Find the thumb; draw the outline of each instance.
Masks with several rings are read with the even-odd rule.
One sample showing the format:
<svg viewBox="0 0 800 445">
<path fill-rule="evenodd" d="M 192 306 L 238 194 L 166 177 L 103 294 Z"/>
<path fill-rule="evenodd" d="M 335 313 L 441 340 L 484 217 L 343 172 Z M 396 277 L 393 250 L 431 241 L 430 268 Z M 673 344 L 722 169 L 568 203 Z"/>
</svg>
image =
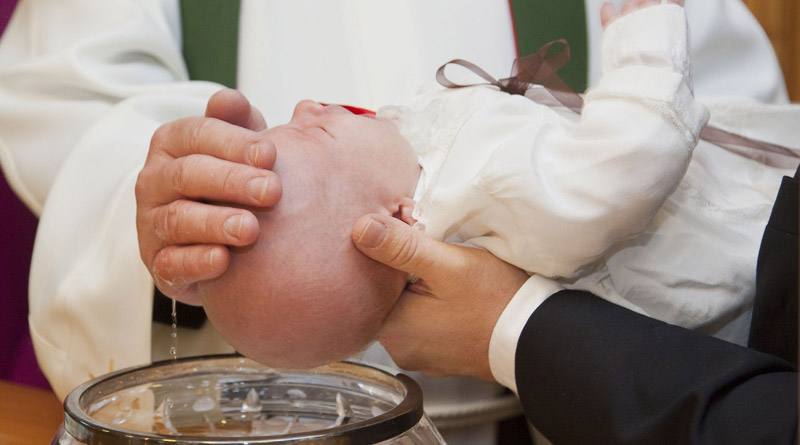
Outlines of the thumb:
<svg viewBox="0 0 800 445">
<path fill-rule="evenodd" d="M 258 109 L 251 105 L 247 98 L 238 90 L 230 89 L 222 89 L 211 96 L 207 104 L 206 111 L 206 117 L 216 118 L 234 125 L 249 129 L 253 131 L 261 131 L 267 128 L 266 122 Z"/>
<path fill-rule="evenodd" d="M 374 260 L 401 271 L 424 278 L 429 277 L 433 271 L 441 270 L 442 266 L 449 263 L 445 260 L 453 246 L 430 238 L 402 221 L 388 215 L 368 214 L 359 218 L 356 223 L 352 232 L 352 238 L 355 245 L 362 253 Z"/>
</svg>

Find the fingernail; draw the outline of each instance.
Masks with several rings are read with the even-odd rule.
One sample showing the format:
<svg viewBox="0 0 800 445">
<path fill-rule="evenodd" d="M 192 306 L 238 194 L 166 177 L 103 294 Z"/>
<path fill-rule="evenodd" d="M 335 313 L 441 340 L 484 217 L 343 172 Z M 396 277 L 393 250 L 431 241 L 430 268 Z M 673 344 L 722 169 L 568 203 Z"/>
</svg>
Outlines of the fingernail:
<svg viewBox="0 0 800 445">
<path fill-rule="evenodd" d="M 259 166 L 258 162 L 261 156 L 261 143 L 254 143 L 249 146 L 249 154 L 251 165 L 258 167 Z"/>
<path fill-rule="evenodd" d="M 228 218 L 224 223 L 223 227 L 225 232 L 234 237 L 238 239 L 240 237 L 241 227 L 243 220 L 242 215 L 236 215 Z"/>
<path fill-rule="evenodd" d="M 268 189 L 269 185 L 269 177 L 257 177 L 249 181 L 247 186 L 249 194 L 258 201 L 262 201 Z"/>
<path fill-rule="evenodd" d="M 206 251 L 204 255 L 204 259 L 206 264 L 208 265 L 209 269 L 213 269 L 214 263 L 214 257 L 215 249 L 211 248 Z"/>
<path fill-rule="evenodd" d="M 373 247 L 377 247 L 384 239 L 386 235 L 386 226 L 382 223 L 373 219 L 371 219 L 364 228 L 358 238 L 357 243 L 363 246 L 372 248 Z"/>
</svg>

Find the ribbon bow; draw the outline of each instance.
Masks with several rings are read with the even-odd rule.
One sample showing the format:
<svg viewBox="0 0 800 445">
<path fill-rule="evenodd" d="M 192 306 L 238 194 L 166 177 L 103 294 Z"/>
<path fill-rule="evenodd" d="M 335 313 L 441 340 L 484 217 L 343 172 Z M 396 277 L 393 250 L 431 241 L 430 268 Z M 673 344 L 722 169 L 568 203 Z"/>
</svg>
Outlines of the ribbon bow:
<svg viewBox="0 0 800 445">
<path fill-rule="evenodd" d="M 437 70 L 436 79 L 442 85 L 449 88 L 460 88 L 481 85 L 494 85 L 504 92 L 526 96 L 532 100 L 548 105 L 562 105 L 579 114 L 583 104 L 582 96 L 571 89 L 564 80 L 559 77 L 557 73 L 569 60 L 570 56 L 569 46 L 566 40 L 560 39 L 546 44 L 535 53 L 518 58 L 513 63 L 511 76 L 498 80 L 476 65 L 463 59 L 454 59 L 444 64 Z M 448 79 L 445 74 L 446 67 L 451 64 L 462 66 L 487 81 L 486 83 L 466 84 L 458 84 Z M 557 44 L 563 45 L 562 49 L 552 54 L 548 54 L 552 47 Z M 534 88 L 538 85 L 544 88 Z"/>
<path fill-rule="evenodd" d="M 560 39 L 545 44 L 536 53 L 518 58 L 512 63 L 512 76 L 498 80 L 476 65 L 463 59 L 454 59 L 444 64 L 437 70 L 436 79 L 443 86 L 449 88 L 461 88 L 482 85 L 493 85 L 506 93 L 522 95 L 538 103 L 550 106 L 563 106 L 580 115 L 583 105 L 583 96 L 573 91 L 556 73 L 568 62 L 570 55 L 569 46 L 566 40 Z M 707 124 L 699 134 L 702 139 L 720 146 L 730 151 L 773 167 L 796 168 L 798 157 L 797 150 L 771 143 L 746 137 Z M 458 84 L 448 79 L 445 74 L 445 68 L 450 64 L 462 66 L 487 81 L 486 83 Z M 548 54 L 555 44 L 563 45 L 562 50 L 552 54 Z"/>
</svg>

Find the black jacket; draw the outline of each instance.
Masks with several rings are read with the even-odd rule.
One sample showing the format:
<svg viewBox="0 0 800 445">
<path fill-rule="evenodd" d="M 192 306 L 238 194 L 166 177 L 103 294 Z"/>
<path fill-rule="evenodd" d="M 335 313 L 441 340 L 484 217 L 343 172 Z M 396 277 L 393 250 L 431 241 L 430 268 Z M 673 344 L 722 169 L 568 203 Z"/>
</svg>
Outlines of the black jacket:
<svg viewBox="0 0 800 445">
<path fill-rule="evenodd" d="M 544 302 L 530 318 L 519 341 L 516 353 L 516 371 L 518 390 L 528 420 L 555 444 L 796 444 L 798 417 L 797 333 L 798 245 L 798 176 L 785 178 L 762 242 L 757 273 L 757 293 L 754 305 L 749 349 L 649 318 L 612 304 L 586 292 L 568 290 L 557 293 Z"/>
</svg>

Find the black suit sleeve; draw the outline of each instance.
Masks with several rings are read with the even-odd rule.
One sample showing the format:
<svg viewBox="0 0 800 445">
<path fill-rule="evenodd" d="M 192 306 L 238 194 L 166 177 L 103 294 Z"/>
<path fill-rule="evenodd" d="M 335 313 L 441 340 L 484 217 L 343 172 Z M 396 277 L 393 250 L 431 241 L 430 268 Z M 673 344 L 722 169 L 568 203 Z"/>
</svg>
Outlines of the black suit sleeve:
<svg viewBox="0 0 800 445">
<path fill-rule="evenodd" d="M 797 373 L 794 365 L 777 357 L 706 336 L 643 316 L 581 291 L 562 291 L 547 299 L 529 319 L 518 343 L 515 369 L 519 394 L 529 421 L 555 444 L 795 444 L 797 433 Z"/>
<path fill-rule="evenodd" d="M 797 365 L 798 356 L 798 251 L 798 229 L 800 222 L 798 207 L 800 200 L 800 185 L 798 179 L 800 172 L 800 167 L 794 178 L 784 177 L 769 220 L 764 232 L 758 259 L 756 275 L 756 291 L 750 328 L 748 347 L 783 358 Z"/>
</svg>

